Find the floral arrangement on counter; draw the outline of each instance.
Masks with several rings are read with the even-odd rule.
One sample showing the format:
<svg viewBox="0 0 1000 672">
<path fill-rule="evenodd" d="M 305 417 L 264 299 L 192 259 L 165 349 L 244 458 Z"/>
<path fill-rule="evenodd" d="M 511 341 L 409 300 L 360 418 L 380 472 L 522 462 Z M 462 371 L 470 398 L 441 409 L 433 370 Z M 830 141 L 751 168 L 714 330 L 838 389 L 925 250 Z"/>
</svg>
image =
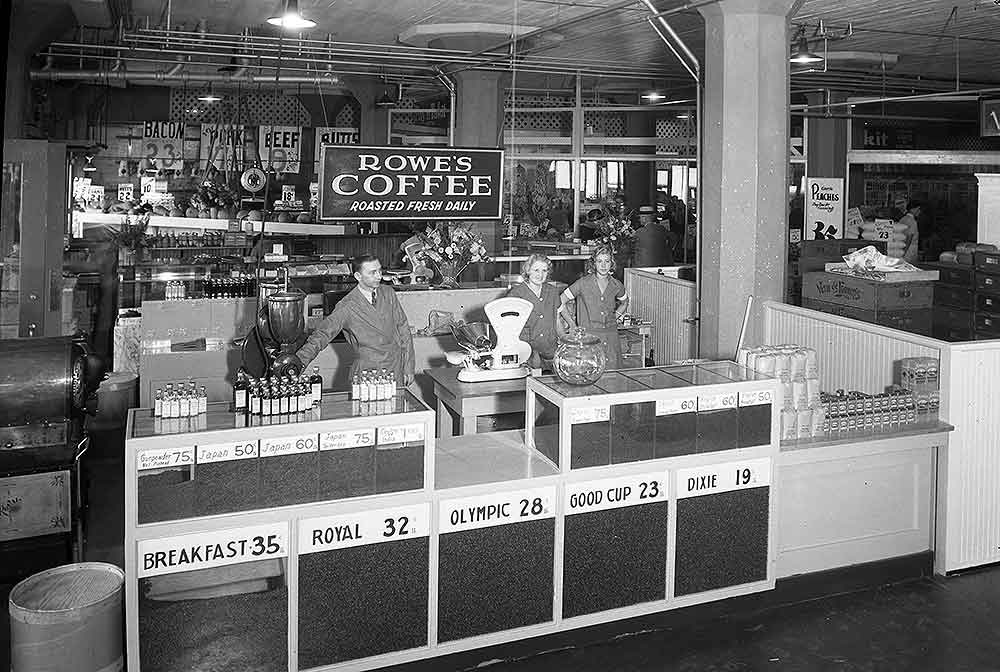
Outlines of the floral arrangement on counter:
<svg viewBox="0 0 1000 672">
<path fill-rule="evenodd" d="M 615 253 L 631 250 L 636 234 L 636 230 L 632 224 L 632 211 L 626 211 L 624 204 L 617 200 L 608 204 L 604 208 L 606 215 L 597 227 L 595 239 L 591 244 L 604 244 L 610 246 Z"/>
<path fill-rule="evenodd" d="M 455 223 L 435 223 L 416 236 L 422 246 L 415 254 L 416 258 L 439 272 L 443 280 L 442 284 L 455 286 L 457 276 L 470 263 L 490 260 L 485 243 L 481 235 L 474 231 L 471 224 Z"/>
</svg>

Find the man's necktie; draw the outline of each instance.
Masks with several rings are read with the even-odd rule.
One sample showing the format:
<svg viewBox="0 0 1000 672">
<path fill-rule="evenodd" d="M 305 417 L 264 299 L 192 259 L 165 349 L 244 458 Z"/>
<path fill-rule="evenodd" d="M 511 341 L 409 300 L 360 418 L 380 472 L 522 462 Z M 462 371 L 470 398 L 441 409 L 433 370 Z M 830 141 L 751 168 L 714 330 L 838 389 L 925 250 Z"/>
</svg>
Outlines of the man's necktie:
<svg viewBox="0 0 1000 672">
<path fill-rule="evenodd" d="M 371 294 L 371 302 L 373 307 L 376 307 L 376 299 L 377 291 L 373 290 Z"/>
</svg>

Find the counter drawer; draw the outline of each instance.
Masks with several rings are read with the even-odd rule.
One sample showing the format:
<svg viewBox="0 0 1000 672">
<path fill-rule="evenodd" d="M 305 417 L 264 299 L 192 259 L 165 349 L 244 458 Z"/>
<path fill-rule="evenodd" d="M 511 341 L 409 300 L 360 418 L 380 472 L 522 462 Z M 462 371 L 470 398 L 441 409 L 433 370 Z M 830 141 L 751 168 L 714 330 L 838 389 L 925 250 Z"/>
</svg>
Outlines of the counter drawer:
<svg viewBox="0 0 1000 672">
<path fill-rule="evenodd" d="M 949 325 L 939 324 L 934 324 L 932 332 L 932 336 L 937 339 L 952 342 L 970 341 L 975 339 L 975 331 L 970 327 L 954 327 Z"/>
<path fill-rule="evenodd" d="M 976 275 L 976 284 L 975 284 L 977 292 L 1000 294 L 1000 275 L 995 275 L 981 272 L 977 272 Z"/>
<path fill-rule="evenodd" d="M 934 303 L 935 307 L 940 306 L 952 307 L 962 309 L 971 309 L 974 304 L 974 295 L 972 287 L 940 283 L 935 283 L 934 290 Z"/>
<path fill-rule="evenodd" d="M 976 252 L 974 255 L 974 264 L 978 272 L 984 272 L 994 274 L 1000 274 L 1000 252 Z"/>
<path fill-rule="evenodd" d="M 975 293 L 975 310 L 1000 315 L 1000 293 L 996 294 L 982 293 Z"/>
<path fill-rule="evenodd" d="M 975 326 L 977 337 L 985 334 L 985 338 L 1000 338 L 1000 315 L 996 315 L 987 313 L 975 313 Z"/>
<path fill-rule="evenodd" d="M 973 325 L 973 315 L 972 311 L 943 307 L 934 306 L 933 315 L 933 324 L 935 328 L 939 327 L 945 327 L 959 329 L 971 330 Z"/>
<path fill-rule="evenodd" d="M 970 287 L 974 284 L 974 273 L 973 268 L 967 265 L 957 264 L 953 264 L 942 262 L 936 262 L 932 263 L 921 263 L 919 267 L 931 270 L 937 270 L 939 273 L 939 282 L 949 284 Z"/>
</svg>

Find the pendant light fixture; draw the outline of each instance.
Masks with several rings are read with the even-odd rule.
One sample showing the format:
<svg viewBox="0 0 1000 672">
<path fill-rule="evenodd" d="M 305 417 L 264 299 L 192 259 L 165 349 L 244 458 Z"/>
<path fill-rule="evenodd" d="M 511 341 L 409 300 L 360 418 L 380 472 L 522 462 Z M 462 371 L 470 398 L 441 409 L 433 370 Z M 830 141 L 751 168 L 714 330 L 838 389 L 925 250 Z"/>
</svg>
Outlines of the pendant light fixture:
<svg viewBox="0 0 1000 672">
<path fill-rule="evenodd" d="M 808 65 L 823 62 L 824 58 L 809 51 L 808 41 L 804 34 L 800 31 L 800 35 L 797 44 L 796 50 L 789 59 L 790 63 L 802 65 Z"/>
<path fill-rule="evenodd" d="M 89 155 L 85 155 L 85 163 L 82 169 L 85 172 L 94 172 L 98 169 L 93 164 L 94 155 Z"/>
<path fill-rule="evenodd" d="M 279 0 L 281 9 L 278 14 L 267 19 L 269 24 L 291 30 L 300 30 L 316 27 L 316 22 L 306 18 L 301 15 L 298 8 L 299 5 L 298 0 Z"/>
<path fill-rule="evenodd" d="M 198 96 L 198 100 L 204 102 L 209 103 L 213 103 L 218 102 L 222 100 L 221 96 L 214 94 L 212 90 L 212 85 L 209 81 L 207 92 L 203 94 Z"/>
</svg>

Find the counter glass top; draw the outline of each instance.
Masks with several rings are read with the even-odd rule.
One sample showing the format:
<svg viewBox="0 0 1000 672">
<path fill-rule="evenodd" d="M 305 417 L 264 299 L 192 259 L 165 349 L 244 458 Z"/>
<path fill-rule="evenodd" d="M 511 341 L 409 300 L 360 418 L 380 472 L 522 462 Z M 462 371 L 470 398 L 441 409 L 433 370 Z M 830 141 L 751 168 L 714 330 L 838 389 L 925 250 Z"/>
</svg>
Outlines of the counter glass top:
<svg viewBox="0 0 1000 672">
<path fill-rule="evenodd" d="M 134 409 L 131 438 L 142 438 L 154 436 L 237 429 L 249 426 L 304 425 L 315 421 L 401 414 L 429 410 L 426 406 L 407 389 L 401 387 L 393 399 L 371 402 L 352 401 L 348 392 L 328 392 L 323 394 L 321 404 L 304 413 L 272 416 L 266 419 L 254 415 L 247 422 L 242 414 L 238 415 L 232 412 L 229 403 L 210 403 L 206 413 L 197 416 L 181 418 L 154 418 L 151 409 Z"/>
<path fill-rule="evenodd" d="M 689 365 L 612 371 L 607 372 L 592 385 L 572 385 L 565 383 L 555 376 L 536 377 L 534 380 L 556 392 L 565 398 L 577 398 L 616 393 L 640 391 L 652 389 L 664 389 L 723 384 L 735 382 L 770 380 L 770 378 L 728 361 L 720 361 Z"/>
</svg>

